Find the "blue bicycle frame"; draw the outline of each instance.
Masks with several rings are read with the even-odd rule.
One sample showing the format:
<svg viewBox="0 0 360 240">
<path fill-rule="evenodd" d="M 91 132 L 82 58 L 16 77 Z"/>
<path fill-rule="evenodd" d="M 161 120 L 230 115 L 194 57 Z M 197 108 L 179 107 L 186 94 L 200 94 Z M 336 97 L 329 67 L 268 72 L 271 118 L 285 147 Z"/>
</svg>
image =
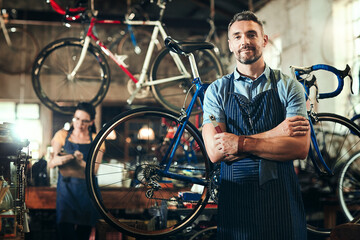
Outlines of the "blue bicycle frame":
<svg viewBox="0 0 360 240">
<path fill-rule="evenodd" d="M 158 170 L 158 173 L 163 176 L 173 178 L 173 179 L 184 180 L 197 184 L 204 186 L 208 185 L 208 181 L 193 177 L 189 177 L 169 172 L 170 167 L 174 158 L 176 150 L 181 143 L 180 142 L 181 138 L 178 136 L 182 136 L 186 126 L 188 124 L 191 113 L 193 109 L 198 98 L 200 99 L 201 108 L 203 105 L 204 93 L 209 84 L 202 83 L 197 70 L 195 59 L 192 53 L 188 53 L 190 54 L 186 54 L 189 59 L 193 72 L 194 80 L 191 82 L 196 86 L 196 90 L 189 105 L 186 110 L 182 109 L 181 114 L 179 118 L 179 125 L 173 138 L 170 143 L 170 145 L 160 164 L 166 167 L 162 170 Z"/>
</svg>

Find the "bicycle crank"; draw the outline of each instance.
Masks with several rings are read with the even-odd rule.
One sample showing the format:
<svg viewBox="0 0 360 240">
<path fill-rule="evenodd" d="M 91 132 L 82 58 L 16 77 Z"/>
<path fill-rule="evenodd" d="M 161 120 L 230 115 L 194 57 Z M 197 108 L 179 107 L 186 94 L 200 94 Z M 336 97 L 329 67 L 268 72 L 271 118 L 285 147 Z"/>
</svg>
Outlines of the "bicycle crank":
<svg viewBox="0 0 360 240">
<path fill-rule="evenodd" d="M 139 89 L 135 96 L 135 98 L 141 99 L 149 96 L 150 88 L 150 86 L 145 86 L 147 87 L 141 87 L 141 89 Z M 137 86 L 135 82 L 131 79 L 129 79 L 127 85 L 127 89 L 130 94 L 132 94 L 137 90 Z M 139 79 L 139 74 L 135 74 L 134 77 L 138 79 Z M 146 78 L 144 82 L 147 82 L 147 80 Z"/>
</svg>

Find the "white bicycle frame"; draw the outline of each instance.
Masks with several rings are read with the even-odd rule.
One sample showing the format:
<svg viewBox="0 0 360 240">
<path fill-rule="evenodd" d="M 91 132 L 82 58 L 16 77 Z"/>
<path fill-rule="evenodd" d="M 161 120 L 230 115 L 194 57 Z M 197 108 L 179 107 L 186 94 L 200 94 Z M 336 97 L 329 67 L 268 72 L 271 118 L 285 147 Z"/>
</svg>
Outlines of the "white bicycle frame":
<svg viewBox="0 0 360 240">
<path fill-rule="evenodd" d="M 0 26 L 3 32 L 4 36 L 5 39 L 8 46 L 11 47 L 12 47 L 12 43 L 10 38 L 5 24 L 5 20 L 3 18 L 1 12 L 0 14 Z"/>
<path fill-rule="evenodd" d="M 109 20 L 97 20 L 94 18 L 92 18 L 89 28 L 88 32 L 85 38 L 84 43 L 79 60 L 76 65 L 72 72 L 68 76 L 68 80 L 73 81 L 74 77 L 81 66 L 85 58 L 91 39 L 95 41 L 96 45 L 120 67 L 130 78 L 136 84 L 136 88 L 129 98 L 127 99 L 127 103 L 131 104 L 141 88 L 178 80 L 191 77 L 191 75 L 186 69 L 183 63 L 178 55 L 169 51 L 181 75 L 162 79 L 156 79 L 156 81 L 147 81 L 146 75 L 150 65 L 150 62 L 159 32 L 163 40 L 168 36 L 160 20 L 154 21 L 125 20 L 124 22 Z M 150 43 L 144 60 L 142 69 L 140 74 L 139 79 L 136 79 L 128 70 L 122 60 L 118 59 L 92 32 L 92 29 L 96 23 L 113 24 L 123 24 L 135 26 L 154 26 L 153 30 Z M 163 11 L 164 7 L 160 10 Z"/>
</svg>

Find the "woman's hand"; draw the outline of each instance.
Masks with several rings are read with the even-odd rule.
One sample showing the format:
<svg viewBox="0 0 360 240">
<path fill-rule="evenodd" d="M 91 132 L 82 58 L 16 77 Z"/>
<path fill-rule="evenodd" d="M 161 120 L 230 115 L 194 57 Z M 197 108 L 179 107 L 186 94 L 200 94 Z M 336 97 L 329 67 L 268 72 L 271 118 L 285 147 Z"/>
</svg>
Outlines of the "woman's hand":
<svg viewBox="0 0 360 240">
<path fill-rule="evenodd" d="M 80 151 L 76 150 L 73 154 L 74 157 L 76 161 L 80 163 L 80 161 L 83 161 L 83 155 Z"/>
<path fill-rule="evenodd" d="M 58 164 L 56 165 L 61 166 L 68 163 L 73 160 L 74 160 L 74 155 L 72 154 L 68 154 L 64 155 L 58 155 L 56 158 L 56 162 L 58 162 Z"/>
<path fill-rule="evenodd" d="M 80 151 L 76 150 L 73 155 L 74 156 L 76 161 L 78 165 L 84 168 L 86 167 L 86 163 L 83 158 L 83 154 Z"/>
</svg>

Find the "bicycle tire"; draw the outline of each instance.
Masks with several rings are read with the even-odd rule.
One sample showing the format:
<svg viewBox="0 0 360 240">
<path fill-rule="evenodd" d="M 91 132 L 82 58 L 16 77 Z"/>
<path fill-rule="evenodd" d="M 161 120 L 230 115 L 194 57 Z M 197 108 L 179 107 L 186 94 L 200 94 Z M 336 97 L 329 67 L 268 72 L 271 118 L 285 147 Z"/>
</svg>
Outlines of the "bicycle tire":
<svg viewBox="0 0 360 240">
<path fill-rule="evenodd" d="M 157 84 L 156 82 L 169 77 L 183 76 L 173 58 L 169 53 L 169 49 L 164 48 L 156 58 L 152 66 L 150 74 L 150 81 L 153 83 L 151 88 L 154 96 L 158 102 L 164 106 L 165 108 L 175 112 L 179 112 L 185 104 L 185 109 L 189 104 L 195 91 L 192 84 L 192 77 L 186 78 L 185 77 L 179 80 Z M 211 50 L 199 50 L 194 53 L 199 72 L 200 77 L 203 83 L 210 83 L 221 77 L 224 74 L 220 62 Z M 190 75 L 192 73 L 188 59 L 184 56 L 178 55 Z M 203 111 L 199 99 L 193 109 L 193 114 L 197 114 Z M 186 96 L 189 90 L 191 95 L 186 98 Z"/>
<path fill-rule="evenodd" d="M 189 240 L 216 240 L 217 230 L 217 226 L 213 226 L 202 230 L 194 234 Z"/>
<path fill-rule="evenodd" d="M 39 46 L 37 41 L 35 37 L 28 31 L 23 28 L 17 27 L 8 27 L 7 30 L 12 45 L 9 46 L 2 31 L 0 35 L 0 50 L 2 58 L 0 61 L 0 70 L 5 73 L 10 74 L 19 74 L 28 72 L 31 68 L 33 64 L 34 60 L 36 56 L 39 51 Z"/>
<path fill-rule="evenodd" d="M 346 118 L 335 114 L 327 113 L 317 113 L 318 121 L 313 122 L 317 140 L 320 151 L 326 163 L 333 172 L 333 175 L 327 174 L 318 174 L 313 163 L 310 159 L 310 153 L 314 153 L 316 164 L 319 164 L 319 159 L 315 152 L 312 143 L 308 158 L 300 161 L 298 168 L 298 176 L 302 192 L 307 220 L 307 226 L 309 231 L 316 234 L 327 236 L 330 234 L 332 227 L 324 223 L 325 218 L 323 209 L 326 204 L 334 204 L 333 200 L 336 199 L 336 192 L 337 178 L 342 166 L 352 154 L 360 148 L 360 130 L 353 122 Z M 319 165 L 321 171 L 324 172 L 324 168 Z"/>
<path fill-rule="evenodd" d="M 82 39 L 70 38 L 63 38 L 55 41 L 47 45 L 38 55 L 34 63 L 32 71 L 32 85 L 37 96 L 43 104 L 52 110 L 64 114 L 73 114 L 75 108 L 78 103 L 82 101 L 91 103 L 94 107 L 101 103 L 107 93 L 110 83 L 110 70 L 106 59 L 101 50 L 90 43 L 84 61 L 73 80 L 69 80 L 67 76 L 71 73 L 78 61 L 84 42 Z"/>
<path fill-rule="evenodd" d="M 86 167 L 86 179 L 90 196 L 105 221 L 116 229 L 130 236 L 148 238 L 155 238 L 176 233 L 192 223 L 201 212 L 208 200 L 209 196 L 206 186 L 202 188 L 199 194 L 192 192 L 194 185 L 185 180 L 175 180 L 169 177 L 164 177 L 158 174 L 157 170 L 165 167 L 158 163 L 168 147 L 169 140 L 174 136 L 172 130 L 178 126 L 178 117 L 169 111 L 157 108 L 139 108 L 122 113 L 117 116 L 105 125 L 93 141 Z M 185 145 L 178 148 L 175 154 L 176 161 L 169 167 L 170 172 L 180 174 L 184 176 L 192 176 L 208 180 L 210 165 L 200 133 L 192 124 L 188 122 L 180 143 Z M 142 139 L 139 132 L 144 125 L 153 129 L 154 133 L 153 138 Z M 104 197 L 112 189 L 112 196 L 116 195 L 117 209 Z M 184 192 L 183 198 L 190 191 L 192 196 L 196 195 L 199 199 L 190 200 L 179 197 L 179 192 Z M 149 192 L 155 185 L 161 188 Z M 188 157 L 197 157 L 189 162 Z M 111 163 L 109 159 L 117 159 Z M 103 160 L 96 160 L 99 156 Z M 101 147 L 105 146 L 106 151 Z"/>
<path fill-rule="evenodd" d="M 343 167 L 340 173 L 338 184 L 338 196 L 341 208 L 348 221 L 353 221 L 354 217 L 359 214 L 360 204 L 360 152 L 357 152 L 349 159 Z"/>
</svg>

